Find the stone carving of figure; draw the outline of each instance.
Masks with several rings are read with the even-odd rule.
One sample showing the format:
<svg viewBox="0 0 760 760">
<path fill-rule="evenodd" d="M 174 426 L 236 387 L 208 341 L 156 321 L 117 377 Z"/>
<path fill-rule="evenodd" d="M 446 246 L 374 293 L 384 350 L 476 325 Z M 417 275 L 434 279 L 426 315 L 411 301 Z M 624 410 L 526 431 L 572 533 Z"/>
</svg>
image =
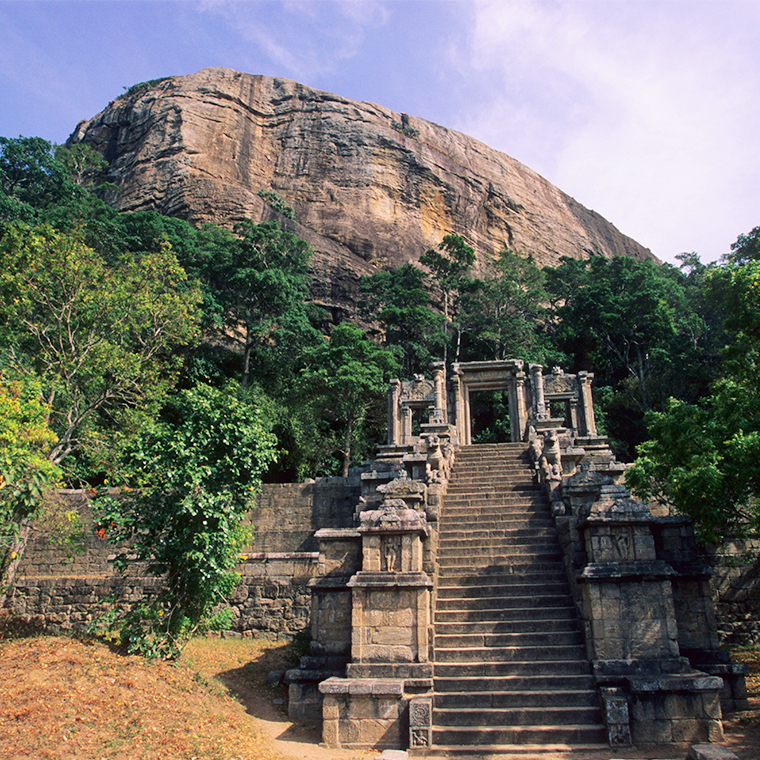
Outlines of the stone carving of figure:
<svg viewBox="0 0 760 760">
<path fill-rule="evenodd" d="M 554 480 L 561 479 L 562 475 L 561 453 L 559 441 L 554 430 L 549 430 L 544 437 L 542 452 L 540 459 L 540 468 L 543 475 L 547 480 Z"/>
<path fill-rule="evenodd" d="M 400 571 L 401 559 L 401 540 L 400 536 L 386 536 L 383 541 L 383 550 L 384 570 L 387 572 L 395 572 Z"/>
<path fill-rule="evenodd" d="M 445 458 L 441 449 L 440 440 L 437 436 L 430 436 L 427 440 L 427 462 L 428 480 L 439 482 L 444 474 L 445 464 Z"/>
</svg>

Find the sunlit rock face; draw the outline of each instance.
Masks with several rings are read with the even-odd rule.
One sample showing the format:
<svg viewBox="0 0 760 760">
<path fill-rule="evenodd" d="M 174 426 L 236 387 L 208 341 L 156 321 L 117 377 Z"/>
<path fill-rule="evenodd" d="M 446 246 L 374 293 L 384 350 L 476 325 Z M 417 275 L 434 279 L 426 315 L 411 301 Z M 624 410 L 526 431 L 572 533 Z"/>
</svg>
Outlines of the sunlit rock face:
<svg viewBox="0 0 760 760">
<path fill-rule="evenodd" d="M 579 204 L 526 166 L 470 137 L 432 123 L 367 102 L 357 102 L 284 79 L 246 74 L 223 68 L 209 68 L 187 77 L 170 77 L 141 92 L 119 97 L 97 116 L 79 124 L 69 141 L 86 143 L 103 152 L 108 161 L 107 179 L 119 185 L 118 208 L 129 210 L 150 208 L 199 223 L 209 221 L 228 226 L 246 216 L 258 221 L 278 216 L 256 191 L 275 190 L 295 212 L 297 222 L 280 221 L 311 243 L 315 251 L 315 300 L 339 312 L 352 307 L 357 276 L 414 260 L 449 233 L 461 234 L 475 247 L 481 268 L 503 245 L 534 257 L 540 266 L 557 264 L 561 256 L 584 258 L 592 254 L 651 257 L 650 251 L 624 235 L 602 217 Z"/>
</svg>

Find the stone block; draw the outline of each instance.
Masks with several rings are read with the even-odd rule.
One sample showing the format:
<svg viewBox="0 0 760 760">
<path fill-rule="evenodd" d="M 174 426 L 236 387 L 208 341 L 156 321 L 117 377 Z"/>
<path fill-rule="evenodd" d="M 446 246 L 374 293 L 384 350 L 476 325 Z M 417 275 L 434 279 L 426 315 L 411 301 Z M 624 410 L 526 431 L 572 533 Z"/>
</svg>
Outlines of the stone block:
<svg viewBox="0 0 760 760">
<path fill-rule="evenodd" d="M 378 629 L 370 630 L 370 640 L 372 644 L 403 645 L 410 647 L 413 643 L 413 632 L 411 628 L 393 627 L 385 627 Z"/>
<path fill-rule="evenodd" d="M 672 738 L 674 742 L 681 743 L 687 743 L 707 740 L 707 727 L 704 721 L 690 719 L 692 720 L 674 720 L 672 726 Z"/>
<path fill-rule="evenodd" d="M 686 760 L 740 760 L 737 756 L 727 748 L 714 744 L 694 744 L 689 749 Z"/>
<path fill-rule="evenodd" d="M 671 721 L 667 720 L 657 720 L 653 721 L 641 722 L 633 721 L 631 726 L 632 740 L 635 745 L 667 744 L 673 742 Z"/>
</svg>

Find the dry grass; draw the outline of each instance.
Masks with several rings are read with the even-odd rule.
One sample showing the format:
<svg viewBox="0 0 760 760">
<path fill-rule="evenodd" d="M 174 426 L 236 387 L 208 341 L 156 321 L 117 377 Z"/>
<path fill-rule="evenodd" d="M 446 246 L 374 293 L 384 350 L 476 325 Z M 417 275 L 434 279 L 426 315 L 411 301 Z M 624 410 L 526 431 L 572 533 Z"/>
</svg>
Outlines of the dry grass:
<svg viewBox="0 0 760 760">
<path fill-rule="evenodd" d="M 3 758 L 156 758 L 280 760 L 266 735 L 254 728 L 243 704 L 228 693 L 240 681 L 251 680 L 245 688 L 265 690 L 266 670 L 283 663 L 285 649 L 252 641 L 201 640 L 191 643 L 179 664 L 149 663 L 140 658 L 118 654 L 102 644 L 61 637 L 39 637 L 0 642 L 0 732 Z M 213 680 L 213 673 L 221 673 L 220 681 Z"/>
</svg>

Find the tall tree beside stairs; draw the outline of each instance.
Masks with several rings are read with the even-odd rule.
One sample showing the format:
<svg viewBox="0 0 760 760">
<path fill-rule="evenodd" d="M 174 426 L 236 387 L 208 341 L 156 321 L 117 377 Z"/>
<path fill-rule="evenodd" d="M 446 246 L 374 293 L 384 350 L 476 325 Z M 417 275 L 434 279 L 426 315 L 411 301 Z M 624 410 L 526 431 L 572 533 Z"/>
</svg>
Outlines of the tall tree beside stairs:
<svg viewBox="0 0 760 760">
<path fill-rule="evenodd" d="M 307 401 L 308 410 L 335 428 L 334 449 L 341 456 L 341 475 L 347 477 L 355 440 L 373 406 L 384 408 L 384 392 L 391 377 L 398 372 L 399 367 L 391 351 L 372 342 L 360 327 L 350 322 L 342 322 L 333 329 L 328 339 L 304 352 L 305 365 L 297 381 L 296 396 Z"/>
</svg>

